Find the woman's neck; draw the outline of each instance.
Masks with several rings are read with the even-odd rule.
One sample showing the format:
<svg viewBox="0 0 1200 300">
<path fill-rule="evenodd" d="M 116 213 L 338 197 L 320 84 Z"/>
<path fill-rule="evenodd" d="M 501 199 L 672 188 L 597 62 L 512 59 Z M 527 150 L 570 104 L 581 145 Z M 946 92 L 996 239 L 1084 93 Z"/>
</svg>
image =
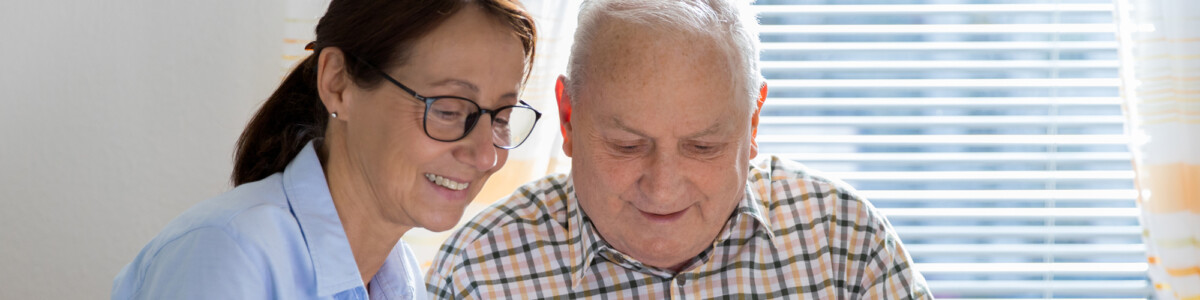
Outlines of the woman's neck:
<svg viewBox="0 0 1200 300">
<path fill-rule="evenodd" d="M 384 263 L 401 236 L 411 228 L 388 221 L 380 212 L 385 211 L 379 208 L 380 202 L 373 189 L 360 170 L 353 169 L 354 164 L 348 162 L 348 156 L 344 144 L 334 139 L 316 143 L 334 204 L 364 284 L 368 284 Z"/>
</svg>

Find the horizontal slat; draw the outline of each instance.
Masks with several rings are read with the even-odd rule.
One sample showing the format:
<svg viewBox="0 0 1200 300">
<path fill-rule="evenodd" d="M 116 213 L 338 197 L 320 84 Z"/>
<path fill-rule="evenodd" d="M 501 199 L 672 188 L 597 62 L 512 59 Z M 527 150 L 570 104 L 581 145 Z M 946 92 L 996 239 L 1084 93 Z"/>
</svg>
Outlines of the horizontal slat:
<svg viewBox="0 0 1200 300">
<path fill-rule="evenodd" d="M 764 116 L 760 118 L 760 125 L 828 126 L 878 126 L 901 127 L 928 126 L 932 125 L 962 127 L 997 126 L 1037 126 L 1041 127 L 1059 125 L 1122 125 L 1125 120 L 1123 116 L 1081 116 L 1074 115 L 1070 116 L 798 116 L 786 117 Z"/>
<path fill-rule="evenodd" d="M 1095 201 L 1100 200 L 1120 200 L 1132 202 L 1137 196 L 1137 191 L 1130 189 L 1119 189 L 1117 190 L 861 190 L 857 193 L 871 201 L 890 200 L 923 200 L 934 201 L 957 200 L 988 201 L 1013 200 Z"/>
<path fill-rule="evenodd" d="M 1077 238 L 1110 237 L 1140 239 L 1142 230 L 1139 226 L 1053 226 L 1048 228 L 1041 226 L 922 226 L 904 225 L 895 227 L 896 231 L 907 244 L 913 244 L 908 239 L 931 238 L 966 238 L 978 237 L 997 238 L 1012 237 L 1037 238 L 1051 236 L 1058 238 Z"/>
<path fill-rule="evenodd" d="M 1065 12 L 1111 12 L 1115 7 L 1110 4 L 967 4 L 963 5 L 947 4 L 928 4 L 924 5 L 757 5 L 752 8 L 761 15 L 788 14 L 850 14 L 854 15 L 871 14 L 922 14 L 945 13 L 1024 13 L 1035 12 L 1042 13 Z"/>
<path fill-rule="evenodd" d="M 1069 293 L 1094 295 L 1101 294 L 1108 296 L 1123 296 L 1148 295 L 1153 289 L 1146 280 L 1060 280 L 1048 281 L 1040 280 L 1018 281 L 999 281 L 995 280 L 983 281 L 963 281 L 929 280 L 928 284 L 931 290 L 938 294 L 951 293 L 958 296 L 977 295 L 997 296 L 1002 295 L 1011 295 L 1023 292 L 1037 292 L 1048 291 L 1063 294 Z"/>
<path fill-rule="evenodd" d="M 1128 141 L 1128 137 L 1121 135 L 760 135 L 757 139 L 758 143 L 826 144 L 888 145 L 961 145 L 966 146 L 989 145 L 1123 145 Z"/>
<path fill-rule="evenodd" d="M 825 172 L 831 177 L 849 181 L 1032 181 L 1055 180 L 1067 181 L 1074 180 L 1132 180 L 1134 176 L 1133 171 L 924 171 L 902 172 L 874 171 L 872 172 Z"/>
<path fill-rule="evenodd" d="M 1115 69 L 1119 67 L 1119 62 L 1112 60 L 991 60 L 984 61 L 978 60 L 957 61 L 939 60 L 916 61 L 885 61 L 764 61 L 759 64 L 764 71 L 793 70 L 803 70 L 807 71 L 818 70 L 908 70 L 916 71 L 953 69 L 958 70 L 971 70 L 975 69 L 994 70 L 1049 69 Z"/>
<path fill-rule="evenodd" d="M 1117 97 L 1075 98 L 1020 98 L 1016 97 L 1006 98 L 869 98 L 798 98 L 768 97 L 764 105 L 764 111 L 776 108 L 805 108 L 842 107 L 868 109 L 873 108 L 896 108 L 901 107 L 910 108 L 951 107 L 1019 107 L 1056 105 L 1061 106 L 1114 106 L 1122 104 L 1122 100 Z M 768 85 L 772 84 L 768 80 Z"/>
<path fill-rule="evenodd" d="M 1145 297 L 1133 298 L 1074 298 L 1048 298 L 1043 299 L 1050 300 L 1056 300 L 1060 299 L 1065 300 L 1149 300 Z M 938 300 L 1012 300 L 1012 298 L 978 298 L 976 297 L 968 298 L 937 297 Z"/>
<path fill-rule="evenodd" d="M 1138 298 L 1043 298 L 1049 300 L 1055 300 L 1059 299 L 1066 300 L 1148 300 L 1148 298 L 1142 297 Z M 1012 300 L 1012 298 L 978 298 L 974 297 L 970 298 L 962 298 L 942 297 L 938 297 L 937 300 Z"/>
<path fill-rule="evenodd" d="M 1038 275 L 1043 274 L 1066 275 L 1128 276 L 1137 276 L 1144 275 L 1148 268 L 1146 263 L 1055 263 L 1051 264 L 1045 263 L 919 263 L 914 267 L 925 275 L 934 274 L 1019 274 Z"/>
<path fill-rule="evenodd" d="M 1070 87 L 1117 88 L 1120 83 L 1119 79 L 1109 78 L 1036 78 L 1032 79 L 830 79 L 826 80 L 816 79 L 768 79 L 767 84 L 774 89 L 917 89 L 940 88 L 958 88 L 963 89 L 986 88 L 1009 89 L 1042 88 L 1065 88 Z"/>
<path fill-rule="evenodd" d="M 1013 256 L 1031 256 L 1052 255 L 1056 257 L 1091 257 L 1103 255 L 1128 255 L 1139 256 L 1144 254 L 1145 246 L 1141 244 L 911 244 L 904 247 L 913 257 L 958 255 L 979 256 L 1008 255 Z"/>
<path fill-rule="evenodd" d="M 888 52 L 903 51 L 1003 51 L 1026 50 L 1059 51 L 1069 51 L 1116 50 L 1118 46 L 1116 42 L 1104 41 L 1063 41 L 1059 42 L 767 42 L 762 44 L 761 48 L 766 51 L 884 51 Z"/>
<path fill-rule="evenodd" d="M 1137 218 L 1140 214 L 1139 208 L 879 208 L 880 212 L 890 219 L 932 218 L 943 219 L 951 218 L 960 219 L 964 218 L 977 219 L 1038 219 L 1045 218 L 1078 219 L 1117 218 Z"/>
<path fill-rule="evenodd" d="M 1056 153 L 1034 152 L 957 152 L 949 153 L 924 152 L 920 153 L 780 153 L 776 155 L 789 159 L 805 163 L 822 162 L 840 162 L 882 164 L 942 163 L 981 162 L 1109 162 L 1116 162 L 1129 161 L 1133 156 L 1126 152 L 1060 152 Z"/>
<path fill-rule="evenodd" d="M 854 40 L 888 40 L 896 36 L 925 36 L 937 42 L 763 42 L 764 60 L 761 64 L 774 95 L 792 96 L 864 90 L 864 95 L 1004 95 L 993 92 L 1061 90 L 1058 94 L 1085 95 L 1115 94 L 1120 80 L 1109 78 L 952 79 L 885 79 L 891 77 L 926 78 L 926 71 L 1020 71 L 1071 70 L 1106 72 L 1120 67 L 1113 59 L 1085 60 L 1060 60 L 1064 58 L 1108 58 L 1118 47 L 1111 39 L 1116 27 L 1109 23 L 1091 23 L 1111 19 L 1112 4 L 1044 4 L 806 5 L 759 5 L 756 9 L 766 22 L 783 22 L 791 24 L 761 26 L 763 39 L 776 41 L 821 39 Z M 826 172 L 836 178 L 877 183 L 996 181 L 1094 181 L 1121 182 L 1104 190 L 859 190 L 860 195 L 885 205 L 878 209 L 894 223 L 910 254 L 919 261 L 966 261 L 962 256 L 1035 258 L 1044 257 L 1136 261 L 1146 249 L 1139 243 L 1142 231 L 1136 224 L 1137 208 L 932 208 L 928 207 L 967 206 L 1009 201 L 1062 201 L 1074 206 L 1102 201 L 1107 206 L 1116 203 L 1132 203 L 1137 191 L 1123 188 L 1132 177 L 1132 171 L 1036 171 L 934 172 Z M 1129 140 L 1123 135 L 861 135 L 773 134 L 769 133 L 825 133 L 805 130 L 814 126 L 871 127 L 955 126 L 1120 125 L 1125 118 L 1110 113 L 1123 102 L 1119 97 L 1057 98 L 801 98 L 770 97 L 760 123 L 771 129 L 761 132 L 757 142 L 789 152 L 783 156 L 807 163 L 825 163 L 834 167 L 853 167 L 848 163 L 898 168 L 921 164 L 992 163 L 1070 162 L 1073 169 L 1079 164 L 1098 163 L 1107 168 L 1130 161 L 1132 155 L 1122 152 L 1082 153 L 998 152 L 940 153 L 813 153 L 832 146 L 845 149 L 863 145 L 930 146 L 927 150 L 948 151 L 973 146 L 1042 146 L 1059 145 L 1121 147 Z M 918 263 L 913 267 L 925 274 L 932 291 L 942 299 L 950 297 L 1110 297 L 1145 298 L 1154 288 L 1146 280 L 1123 280 L 1146 275 L 1146 263 L 1124 263 Z M 915 20 L 889 16 L 967 15 L 1044 14 L 1075 13 L 1066 16 L 1078 24 L 883 24 L 805 25 L 795 21 L 845 22 L 850 15 L 888 16 L 884 22 Z M 914 109 L 945 108 L 998 109 L 986 116 L 950 113 L 938 116 L 908 116 L 887 109 Z M 863 109 L 882 116 L 787 116 L 803 110 Z M 980 37 L 1025 40 L 1063 33 L 1079 34 L 1067 38 L 1099 39 L 1092 41 L 1014 41 L 970 42 Z M 1051 117 L 1036 115 L 1023 109 L 1046 109 L 1052 106 L 1102 110 Z M 794 73 L 830 71 L 874 79 L 809 80 Z M 942 58 L 967 59 L 985 56 L 1023 60 L 956 60 L 912 61 L 943 54 Z M 1040 240 L 1070 242 L 1092 242 L 1104 244 L 1014 244 Z M 1029 22 L 1021 18 L 974 19 L 968 22 Z M 1014 280 L 1049 274 L 1058 275 L 1044 280 Z M 922 208 L 886 208 L 906 205 L 917 201 Z M 968 244 L 979 240 L 1012 244 Z M 1043 223 L 1075 226 L 1034 226 Z M 1046 55 L 1055 60 L 1032 60 Z M 807 126 L 793 131 L 780 128 Z M 901 71 L 908 76 L 890 76 Z M 1094 223 L 1109 226 L 1081 226 Z"/>
<path fill-rule="evenodd" d="M 759 34 L 768 35 L 791 34 L 928 34 L 951 33 L 980 34 L 1042 33 L 1113 33 L 1115 29 L 1114 24 L 1096 24 L 906 24 L 870 25 L 761 25 Z"/>
</svg>

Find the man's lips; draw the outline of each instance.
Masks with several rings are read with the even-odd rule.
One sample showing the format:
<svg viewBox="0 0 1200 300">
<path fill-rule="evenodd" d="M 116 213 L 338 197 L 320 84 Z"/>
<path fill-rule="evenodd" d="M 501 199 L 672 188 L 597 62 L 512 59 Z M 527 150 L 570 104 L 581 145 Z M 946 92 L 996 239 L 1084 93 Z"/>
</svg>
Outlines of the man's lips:
<svg viewBox="0 0 1200 300">
<path fill-rule="evenodd" d="M 639 210 L 639 211 L 644 217 L 652 222 L 659 223 L 665 223 L 674 221 L 679 219 L 686 213 L 688 209 L 684 209 L 682 210 L 665 214 L 660 214 L 643 211 Z"/>
</svg>

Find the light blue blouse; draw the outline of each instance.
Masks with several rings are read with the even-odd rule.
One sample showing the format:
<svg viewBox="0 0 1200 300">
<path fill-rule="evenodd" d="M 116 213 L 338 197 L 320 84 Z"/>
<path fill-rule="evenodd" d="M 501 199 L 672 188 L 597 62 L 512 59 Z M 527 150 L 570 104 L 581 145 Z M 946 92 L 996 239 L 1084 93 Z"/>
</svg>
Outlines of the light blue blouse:
<svg viewBox="0 0 1200 300">
<path fill-rule="evenodd" d="M 382 267 L 371 281 L 369 292 L 364 284 L 333 202 L 314 145 L 310 141 L 283 171 L 256 182 L 244 184 L 224 194 L 197 204 L 171 222 L 118 274 L 113 284 L 112 299 L 425 299 L 425 292 L 419 266 L 410 248 L 402 240 L 393 248 Z"/>
</svg>

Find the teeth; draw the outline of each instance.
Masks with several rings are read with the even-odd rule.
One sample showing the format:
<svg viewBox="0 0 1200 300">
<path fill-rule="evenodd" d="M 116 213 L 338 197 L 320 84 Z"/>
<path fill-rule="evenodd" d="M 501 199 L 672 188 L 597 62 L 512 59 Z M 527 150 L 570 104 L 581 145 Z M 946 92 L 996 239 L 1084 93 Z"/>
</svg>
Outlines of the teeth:
<svg viewBox="0 0 1200 300">
<path fill-rule="evenodd" d="M 434 174 L 426 173 L 425 176 L 427 179 L 434 183 L 452 190 L 462 190 L 468 187 L 470 183 L 460 183 Z"/>
</svg>

